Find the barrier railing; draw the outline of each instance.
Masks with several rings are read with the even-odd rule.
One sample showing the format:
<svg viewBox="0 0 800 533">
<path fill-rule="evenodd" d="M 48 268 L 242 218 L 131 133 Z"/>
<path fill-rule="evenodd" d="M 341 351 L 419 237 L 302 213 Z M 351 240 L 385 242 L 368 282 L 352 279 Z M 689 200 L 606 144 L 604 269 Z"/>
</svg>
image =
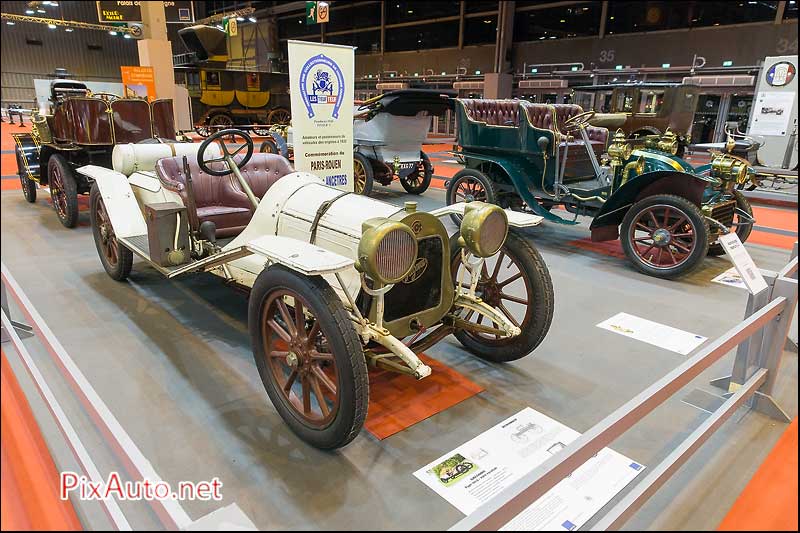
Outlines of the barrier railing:
<svg viewBox="0 0 800 533">
<path fill-rule="evenodd" d="M 792 259 L 780 272 L 767 276 L 768 288 L 749 297 L 744 320 L 590 429 L 563 450 L 517 481 L 474 512 L 454 525 L 450 530 L 498 530 L 555 486 L 563 479 L 604 448 L 733 349 L 738 348 L 731 375 L 712 381 L 713 385 L 725 387 L 727 400 L 665 459 L 657 465 L 614 506 L 595 523 L 591 530 L 611 530 L 619 528 L 644 504 L 739 407 L 748 403 L 751 408 L 779 420 L 788 422 L 789 418 L 772 397 L 774 387 L 798 299 L 797 284 L 798 259 L 796 244 Z"/>
</svg>

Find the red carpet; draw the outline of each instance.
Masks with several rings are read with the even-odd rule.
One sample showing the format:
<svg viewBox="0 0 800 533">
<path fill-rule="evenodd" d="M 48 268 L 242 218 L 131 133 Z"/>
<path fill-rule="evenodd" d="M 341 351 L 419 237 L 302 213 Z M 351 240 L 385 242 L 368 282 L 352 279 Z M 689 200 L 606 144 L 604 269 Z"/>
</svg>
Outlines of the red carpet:
<svg viewBox="0 0 800 533">
<path fill-rule="evenodd" d="M 380 441 L 455 405 L 485 390 L 454 370 L 433 359 L 422 355 L 421 359 L 432 368 L 432 373 L 429 377 L 419 380 L 392 372 L 372 369 L 370 373 L 370 403 L 365 428 Z"/>
</svg>

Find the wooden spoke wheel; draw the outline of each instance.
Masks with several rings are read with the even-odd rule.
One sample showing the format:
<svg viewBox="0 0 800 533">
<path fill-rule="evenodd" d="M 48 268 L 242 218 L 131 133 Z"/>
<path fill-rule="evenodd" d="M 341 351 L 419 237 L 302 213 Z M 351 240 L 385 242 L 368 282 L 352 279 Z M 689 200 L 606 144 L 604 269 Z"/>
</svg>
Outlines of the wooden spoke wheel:
<svg viewBox="0 0 800 533">
<path fill-rule="evenodd" d="M 658 195 L 642 199 L 630 209 L 623 220 L 621 236 L 624 251 L 631 262 L 641 271 L 658 277 L 669 278 L 684 274 L 697 267 L 707 253 L 709 230 L 704 216 L 697 206 L 684 198 L 671 195 Z"/>
<path fill-rule="evenodd" d="M 132 252 L 118 241 L 115 235 L 113 226 L 106 210 L 99 188 L 94 184 L 90 194 L 90 217 L 92 225 L 92 229 L 97 251 L 105 270 L 113 280 L 121 281 L 127 278 L 132 268 L 133 256 Z"/>
<path fill-rule="evenodd" d="M 48 175 L 48 183 L 54 208 L 62 225 L 68 228 L 73 228 L 77 225 L 78 219 L 77 186 L 74 172 L 64 157 L 58 154 L 54 154 L 49 158 L 47 167 Z"/>
<path fill-rule="evenodd" d="M 340 299 L 323 278 L 304 276 L 282 267 L 272 267 L 259 274 L 250 296 L 249 321 L 255 360 L 265 388 L 277 411 L 294 432 L 307 442 L 319 448 L 332 449 L 346 445 L 359 433 L 366 417 L 369 391 L 366 362 L 361 343 Z"/>
<path fill-rule="evenodd" d="M 354 166 L 354 193 L 362 195 L 369 195 L 372 191 L 374 179 L 373 170 L 369 161 L 365 156 L 357 152 L 354 155 L 353 168 Z"/>
<path fill-rule="evenodd" d="M 37 195 L 37 185 L 35 181 L 27 177 L 28 175 L 24 159 L 24 155 L 21 151 L 19 147 L 15 147 L 15 153 L 18 171 L 18 172 L 24 196 L 27 202 L 31 203 L 35 203 Z"/>
<path fill-rule="evenodd" d="M 271 111 L 268 115 L 267 122 L 272 125 L 277 124 L 285 125 L 290 123 L 291 119 L 291 115 L 290 111 L 284 108 L 278 108 Z"/>
<path fill-rule="evenodd" d="M 415 170 L 405 177 L 400 179 L 401 184 L 406 191 L 410 194 L 422 194 L 427 190 L 431 182 L 433 172 L 433 168 L 429 158 L 424 152 L 421 152 L 419 161 Z"/>
<path fill-rule="evenodd" d="M 485 261 L 476 290 L 476 295 L 492 307 L 503 312 L 510 321 L 523 331 L 517 337 L 504 337 L 498 334 L 462 329 L 455 332 L 456 338 L 466 347 L 481 357 L 496 362 L 511 361 L 526 356 L 540 344 L 549 329 L 554 309 L 554 297 L 552 283 L 547 267 L 538 252 L 529 241 L 514 232 L 509 232 L 506 242 L 498 253 Z M 464 291 L 469 290 L 469 275 L 461 261 L 461 250 L 454 237 L 451 246 L 451 270 L 456 284 L 461 283 Z M 468 322 L 486 327 L 497 328 L 485 315 L 470 310 L 462 312 L 462 318 Z M 458 278 L 463 271 L 463 278 Z"/>
<path fill-rule="evenodd" d="M 329 424 L 335 417 L 340 405 L 337 365 L 325 333 L 321 331 L 319 322 L 313 317 L 306 317 L 305 310 L 309 308 L 300 295 L 286 289 L 273 291 L 264 301 L 262 313 L 262 336 L 269 369 L 284 399 L 304 422 L 310 426 L 320 428 Z"/>
<path fill-rule="evenodd" d="M 488 203 L 496 203 L 496 194 L 494 185 L 490 178 L 480 171 L 475 169 L 464 169 L 455 174 L 448 184 L 446 195 L 446 202 L 448 206 L 460 202 L 465 202 L 480 201 Z M 462 217 L 456 214 L 451 214 L 451 218 L 456 225 L 460 225 Z"/>
</svg>

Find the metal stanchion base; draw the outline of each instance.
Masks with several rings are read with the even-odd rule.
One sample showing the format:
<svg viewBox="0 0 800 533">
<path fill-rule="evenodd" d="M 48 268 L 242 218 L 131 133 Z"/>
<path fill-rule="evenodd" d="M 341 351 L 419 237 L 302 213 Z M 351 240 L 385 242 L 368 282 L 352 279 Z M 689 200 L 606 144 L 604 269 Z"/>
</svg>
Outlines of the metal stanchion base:
<svg viewBox="0 0 800 533">
<path fill-rule="evenodd" d="M 771 396 L 756 391 L 750 402 L 750 407 L 755 411 L 781 422 L 788 423 L 792 421 L 791 417 L 787 414 Z"/>
<path fill-rule="evenodd" d="M 732 375 L 722 377 L 710 380 L 710 385 L 716 387 L 725 391 L 729 391 Z"/>
<path fill-rule="evenodd" d="M 21 339 L 29 338 L 34 336 L 33 330 L 32 326 L 11 320 L 11 324 L 14 328 Z M 10 337 L 6 331 L 5 327 L 0 326 L 0 341 L 3 343 L 10 341 Z"/>
</svg>

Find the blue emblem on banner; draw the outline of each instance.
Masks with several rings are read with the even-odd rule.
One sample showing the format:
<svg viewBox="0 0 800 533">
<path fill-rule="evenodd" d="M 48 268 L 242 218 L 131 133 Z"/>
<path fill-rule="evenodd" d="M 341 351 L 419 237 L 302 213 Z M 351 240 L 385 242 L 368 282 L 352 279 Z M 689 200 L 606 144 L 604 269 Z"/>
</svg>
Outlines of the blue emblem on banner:
<svg viewBox="0 0 800 533">
<path fill-rule="evenodd" d="M 332 118 L 338 118 L 339 110 L 343 101 L 345 86 L 344 76 L 337 63 L 323 54 L 319 54 L 310 58 L 302 67 L 300 75 L 300 94 L 308 113 L 309 119 L 315 116 L 314 105 L 333 105 Z"/>
</svg>

